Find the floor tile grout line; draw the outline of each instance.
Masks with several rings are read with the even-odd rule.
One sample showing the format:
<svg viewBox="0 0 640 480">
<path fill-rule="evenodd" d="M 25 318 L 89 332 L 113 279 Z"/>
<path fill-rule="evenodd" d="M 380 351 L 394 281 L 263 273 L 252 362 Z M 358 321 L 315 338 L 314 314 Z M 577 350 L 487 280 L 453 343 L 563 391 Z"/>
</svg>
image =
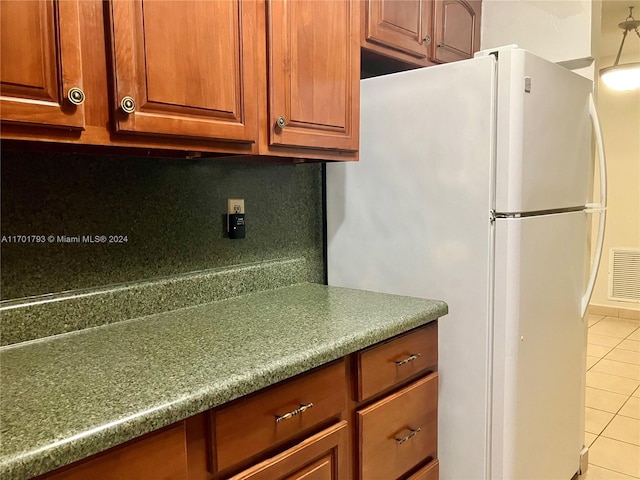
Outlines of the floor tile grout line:
<svg viewBox="0 0 640 480">
<path fill-rule="evenodd" d="M 609 352 L 604 356 L 606 357 L 603 357 L 599 360 L 606 359 L 610 361 L 615 361 L 626 364 L 631 365 L 640 366 L 640 363 L 638 363 L 628 362 L 623 360 L 619 360 L 607 358 L 608 355 L 613 352 Z M 638 352 L 638 356 L 640 357 L 640 352 Z M 629 351 L 627 350 L 622 350 L 625 351 Z"/>
<path fill-rule="evenodd" d="M 626 377 L 622 375 L 617 375 L 619 374 L 604 372 L 597 372 L 599 373 L 603 373 L 618 377 L 627 378 L 632 379 L 630 380 L 640 381 L 640 376 L 637 377 L 639 378 L 631 377 Z M 640 365 L 631 364 L 631 363 L 622 362 L 615 360 L 608 359 L 607 361 L 610 362 L 615 362 L 619 363 L 623 365 L 640 366 Z M 603 360 L 605 360 L 606 359 L 601 359 L 598 363 Z"/>
<path fill-rule="evenodd" d="M 629 477 L 633 479 L 639 479 L 640 477 L 637 477 L 633 475 L 628 475 L 630 474 L 621 471 L 612 469 L 611 467 L 604 467 L 604 466 L 593 463 L 589 463 L 590 466 L 593 465 L 603 469 L 609 471 L 624 475 Z M 587 471 L 587 476 L 588 474 L 588 469 Z"/>
<path fill-rule="evenodd" d="M 614 413 L 612 417 L 609 421 L 602 429 L 597 435 L 600 436 L 613 420 L 618 414 L 619 412 L 627 402 L 631 395 L 630 394 L 627 398 L 615 413 L 606 411 L 602 410 L 592 407 L 585 407 L 595 410 L 611 414 L 612 413 Z M 612 393 L 616 393 L 614 392 L 609 392 Z M 594 387 L 589 387 L 592 388 Z M 593 432 L 588 432 L 591 433 Z"/>
<path fill-rule="evenodd" d="M 591 373 L 597 373 L 612 376 L 618 378 L 620 378 L 633 381 L 636 382 L 640 382 L 640 379 L 633 378 L 627 377 L 622 376 L 609 373 L 607 372 L 595 371 Z M 592 366 L 589 370 L 591 370 Z"/>
<path fill-rule="evenodd" d="M 620 440 L 620 439 L 607 436 L 603 434 L 598 435 L 601 436 L 610 440 L 618 441 L 618 442 L 637 447 L 640 447 L 640 444 L 635 444 L 624 440 Z"/>
<path fill-rule="evenodd" d="M 640 446 L 626 442 L 616 439 L 615 439 L 602 435 L 602 432 L 604 432 L 604 428 L 601 433 L 596 435 L 596 437 L 589 448 L 590 451 L 591 449 L 596 442 L 600 437 L 605 438 L 608 440 L 616 441 L 622 443 L 636 447 L 640 447 Z M 589 466 L 593 465 L 625 475 L 630 476 L 633 478 L 640 478 L 618 470 L 614 470 L 610 467 L 607 467 L 593 463 L 589 460 Z"/>
<path fill-rule="evenodd" d="M 590 466 L 593 465 L 598 467 L 602 469 L 621 474 L 633 479 L 640 479 L 640 477 L 639 477 L 632 475 L 627 474 L 629 473 L 622 472 L 618 470 L 614 470 L 609 467 L 605 467 L 597 464 L 591 463 L 590 462 Z M 587 471 L 587 476 L 588 474 L 588 469 Z"/>
</svg>

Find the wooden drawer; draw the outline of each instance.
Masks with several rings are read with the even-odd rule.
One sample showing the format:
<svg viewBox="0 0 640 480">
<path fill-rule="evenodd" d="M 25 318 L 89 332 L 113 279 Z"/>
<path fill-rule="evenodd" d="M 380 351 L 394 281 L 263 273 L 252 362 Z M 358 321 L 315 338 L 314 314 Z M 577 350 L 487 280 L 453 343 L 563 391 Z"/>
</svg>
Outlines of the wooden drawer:
<svg viewBox="0 0 640 480">
<path fill-rule="evenodd" d="M 112 480 L 129 479 L 152 480 L 188 480 L 189 476 L 189 466 L 187 456 L 187 424 L 189 420 L 180 422 L 144 437 L 90 458 L 85 461 L 63 468 L 39 478 L 50 480 Z M 200 417 L 192 417 L 197 421 Z M 207 463 L 202 463 L 205 468 Z"/>
<path fill-rule="evenodd" d="M 349 476 L 348 445 L 348 426 L 345 420 L 305 440 L 288 450 L 272 458 L 250 468 L 231 478 L 230 480 L 272 480 L 276 478 L 285 478 L 289 480 L 346 480 Z"/>
<path fill-rule="evenodd" d="M 293 379 L 216 411 L 213 417 L 215 437 L 214 446 L 217 470 L 223 470 L 270 447 L 299 434 L 313 426 L 338 414 L 344 410 L 346 397 L 346 381 L 344 359 L 339 362 Z"/>
<path fill-rule="evenodd" d="M 429 457 L 437 458 L 437 409 L 438 377 L 435 373 L 417 381 L 362 410 L 357 412 L 358 431 L 360 450 L 359 468 L 361 480 L 396 479 Z"/>
<path fill-rule="evenodd" d="M 358 373 L 358 400 L 361 401 L 375 394 L 425 370 L 436 365 L 438 360 L 437 339 L 437 322 L 434 321 L 423 327 L 384 343 L 362 351 L 357 355 Z"/>
<path fill-rule="evenodd" d="M 407 480 L 439 480 L 439 464 L 438 460 L 436 460 L 431 462 L 427 465 L 405 479 Z"/>
</svg>

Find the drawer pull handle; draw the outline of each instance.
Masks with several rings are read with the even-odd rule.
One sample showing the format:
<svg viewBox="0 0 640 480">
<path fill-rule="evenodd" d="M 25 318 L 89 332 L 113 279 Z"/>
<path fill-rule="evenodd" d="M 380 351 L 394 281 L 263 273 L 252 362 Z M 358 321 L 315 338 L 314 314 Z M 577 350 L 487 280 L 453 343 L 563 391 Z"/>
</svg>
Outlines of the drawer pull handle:
<svg viewBox="0 0 640 480">
<path fill-rule="evenodd" d="M 305 404 L 300 404 L 299 408 L 287 413 L 283 415 L 276 415 L 276 423 L 278 423 L 282 421 L 293 417 L 304 412 L 309 409 L 313 407 L 313 403 L 312 403 Z"/>
<path fill-rule="evenodd" d="M 415 429 L 411 429 L 411 432 L 406 436 L 401 438 L 397 438 L 395 439 L 397 444 L 400 445 L 411 439 L 421 431 L 421 430 L 422 429 L 419 428 Z"/>
<path fill-rule="evenodd" d="M 422 355 L 419 353 L 415 353 L 417 354 L 412 354 L 408 357 L 406 359 L 400 360 L 395 362 L 397 366 L 401 366 L 408 363 L 413 361 L 420 357 Z"/>
</svg>

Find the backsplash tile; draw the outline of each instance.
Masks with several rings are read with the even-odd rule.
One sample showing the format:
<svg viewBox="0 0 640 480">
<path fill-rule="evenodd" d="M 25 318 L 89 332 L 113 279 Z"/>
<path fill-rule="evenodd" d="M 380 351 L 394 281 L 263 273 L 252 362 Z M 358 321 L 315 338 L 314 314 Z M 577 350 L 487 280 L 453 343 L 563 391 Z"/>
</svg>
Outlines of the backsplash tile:
<svg viewBox="0 0 640 480">
<path fill-rule="evenodd" d="M 5 300 L 150 279 L 198 271 L 287 258 L 304 258 L 311 266 L 308 281 L 323 282 L 321 164 L 270 164 L 245 162 L 241 160 L 183 159 L 15 151 L 2 150 L 2 208 L 1 233 L 5 240 L 1 246 L 1 299 Z M 228 197 L 245 198 L 247 227 L 245 240 L 226 239 L 224 217 Z M 127 236 L 124 243 L 64 243 L 61 237 L 106 236 Z M 39 235 L 42 243 L 22 243 L 18 235 Z"/>
<path fill-rule="evenodd" d="M 180 159 L 2 150 L 1 166 L 1 250 L 0 345 L 6 345 L 248 293 L 303 282 L 323 283 L 324 275 L 322 235 L 322 172 L 320 164 L 275 164 L 246 162 L 239 159 Z M 225 234 L 226 198 L 245 198 L 246 238 L 232 241 Z"/>
</svg>

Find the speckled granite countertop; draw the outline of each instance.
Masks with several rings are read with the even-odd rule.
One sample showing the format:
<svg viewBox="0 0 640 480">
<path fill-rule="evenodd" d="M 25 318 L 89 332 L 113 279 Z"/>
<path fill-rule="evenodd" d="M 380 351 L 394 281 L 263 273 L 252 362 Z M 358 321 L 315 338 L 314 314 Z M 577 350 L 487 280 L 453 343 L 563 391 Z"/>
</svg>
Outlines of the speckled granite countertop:
<svg viewBox="0 0 640 480">
<path fill-rule="evenodd" d="M 0 415 L 1 437 L 0 476 L 3 480 L 22 479 L 54 469 L 298 374 L 428 322 L 447 313 L 447 305 L 442 301 L 411 298 L 312 284 L 303 284 L 243 296 L 2 348 L 0 352 Z"/>
</svg>

